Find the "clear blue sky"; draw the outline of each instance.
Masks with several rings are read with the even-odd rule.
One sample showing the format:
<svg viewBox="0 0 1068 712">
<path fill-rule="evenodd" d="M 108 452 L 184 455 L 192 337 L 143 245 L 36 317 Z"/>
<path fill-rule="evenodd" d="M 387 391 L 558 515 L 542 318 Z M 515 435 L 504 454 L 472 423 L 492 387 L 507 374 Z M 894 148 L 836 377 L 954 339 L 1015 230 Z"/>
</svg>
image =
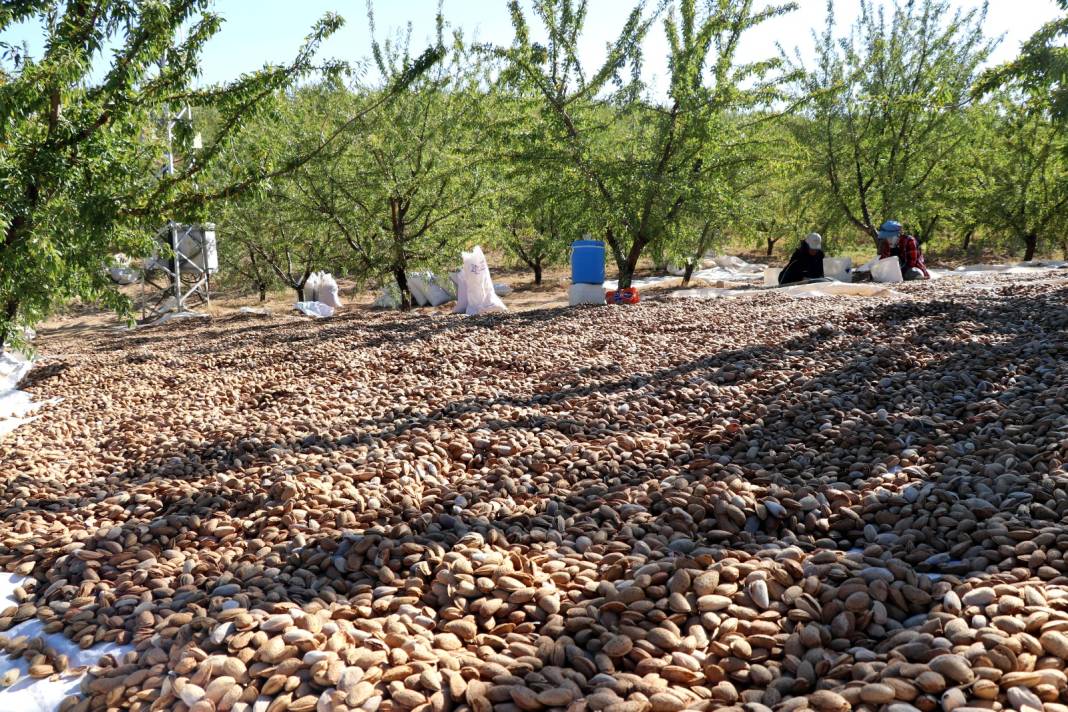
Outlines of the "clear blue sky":
<svg viewBox="0 0 1068 712">
<path fill-rule="evenodd" d="M 223 31 L 213 40 L 205 55 L 205 81 L 216 81 L 232 77 L 237 71 L 254 69 L 266 59 L 281 61 L 291 55 L 316 18 L 328 11 L 336 11 L 346 19 L 346 25 L 326 46 L 324 55 L 349 60 L 367 56 L 369 48 L 365 0 L 216 0 L 215 9 L 228 19 Z M 811 47 L 810 30 L 823 27 L 827 0 L 798 0 L 799 10 L 754 29 L 740 49 L 743 60 L 761 59 L 775 54 L 776 41 L 789 49 L 799 45 L 805 52 Z M 1019 47 L 1038 27 L 1058 15 L 1055 0 L 991 0 L 987 24 L 989 35 L 1006 35 L 993 60 L 997 62 L 1015 57 Z M 444 0 L 445 18 L 481 41 L 509 43 L 512 33 L 505 0 Z M 373 0 L 379 35 L 412 22 L 415 45 L 432 34 L 437 0 Z M 624 0 L 589 0 L 589 15 L 583 53 L 592 64 L 621 27 L 632 4 Z M 659 27 L 647 39 L 646 78 L 652 82 L 666 73 L 665 44 Z M 857 13 L 858 0 L 835 0 L 836 16 L 840 26 L 853 22 Z M 964 8 L 976 7 L 978 0 L 953 0 L 954 5 Z"/>
<path fill-rule="evenodd" d="M 365 0 L 215 0 L 214 9 L 227 19 L 223 29 L 205 49 L 203 83 L 220 82 L 259 67 L 266 61 L 283 62 L 292 57 L 314 22 L 326 12 L 334 11 L 346 18 L 346 26 L 326 43 L 322 56 L 354 61 L 369 55 L 369 36 Z M 799 10 L 786 17 L 773 20 L 751 32 L 740 47 L 741 60 L 755 60 L 774 55 L 777 41 L 790 50 L 798 45 L 805 55 L 812 45 L 811 30 L 823 26 L 827 0 L 798 0 Z M 1005 37 L 992 60 L 997 63 L 1015 56 L 1020 44 L 1044 23 L 1058 15 L 1055 0 L 991 0 L 986 32 Z M 463 28 L 466 34 L 483 42 L 508 43 L 512 35 L 505 0 L 444 0 L 445 14 L 450 23 Z M 373 0 L 379 36 L 412 22 L 414 45 L 420 48 L 433 31 L 437 0 Z M 624 0 L 589 0 L 590 11 L 582 54 L 592 65 L 621 27 L 631 3 Z M 647 39 L 645 76 L 655 87 L 666 72 L 665 44 L 659 27 Z M 841 27 L 852 22 L 857 12 L 858 0 L 835 0 L 837 22 Z M 7 41 L 27 39 L 33 48 L 38 44 L 27 28 L 3 34 Z M 951 0 L 956 7 L 974 8 L 979 0 Z"/>
</svg>

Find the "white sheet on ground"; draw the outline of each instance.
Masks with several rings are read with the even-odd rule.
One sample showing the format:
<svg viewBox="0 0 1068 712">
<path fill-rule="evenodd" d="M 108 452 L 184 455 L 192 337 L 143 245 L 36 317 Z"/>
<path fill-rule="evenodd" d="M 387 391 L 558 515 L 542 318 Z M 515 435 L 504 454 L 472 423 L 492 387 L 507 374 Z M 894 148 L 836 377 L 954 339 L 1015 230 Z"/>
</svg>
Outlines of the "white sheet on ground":
<svg viewBox="0 0 1068 712">
<path fill-rule="evenodd" d="M 690 299 L 743 298 L 769 294 L 779 294 L 796 298 L 809 298 L 833 296 L 848 296 L 890 298 L 902 296 L 902 294 L 882 285 L 871 283 L 854 284 L 838 282 L 827 282 L 825 283 L 801 284 L 768 290 L 764 289 L 698 289 L 678 291 L 671 294 L 670 298 Z"/>
<path fill-rule="evenodd" d="M 56 680 L 37 680 L 28 677 L 28 661 L 22 658 L 13 661 L 3 654 L 0 658 L 0 677 L 13 669 L 18 669 L 20 674 L 18 682 L 9 688 L 0 690 L 0 709 L 21 712 L 54 712 L 65 697 L 78 693 L 82 677 L 78 675 L 66 676 Z M 102 643 L 85 650 L 61 634 L 46 634 L 42 622 L 36 618 L 20 623 L 4 634 L 11 638 L 24 635 L 30 638 L 43 637 L 47 645 L 60 653 L 68 656 L 71 668 L 85 667 L 97 664 L 103 655 L 110 654 L 118 658 L 134 649 L 132 645 L 120 645 L 112 643 Z M 0 604 L 4 607 L 20 603 L 14 596 L 14 590 L 23 582 L 23 577 L 0 571 Z"/>
<path fill-rule="evenodd" d="M 270 310 L 266 308 L 248 307 L 242 307 L 239 309 L 239 313 L 259 315 L 263 315 L 265 316 L 271 314 Z"/>
<path fill-rule="evenodd" d="M 190 311 L 176 312 L 171 311 L 163 315 L 159 318 L 145 325 L 146 326 L 151 326 L 163 324 L 176 319 L 201 318 L 210 318 L 209 314 Z"/>
<path fill-rule="evenodd" d="M 23 424 L 33 421 L 36 417 L 27 417 L 29 413 L 47 403 L 58 402 L 59 398 L 44 402 L 34 403 L 30 394 L 17 389 L 17 385 L 32 367 L 32 361 L 17 352 L 2 352 L 0 356 L 0 439 Z"/>
<path fill-rule="evenodd" d="M 1010 274 L 1028 274 L 1068 268 L 1068 262 L 1063 261 L 1042 260 L 1038 261 L 1024 262 L 1012 264 L 977 264 L 961 266 L 954 271 L 958 274 L 985 273 L 995 272 Z"/>
<path fill-rule="evenodd" d="M 693 271 L 692 278 L 710 282 L 721 281 L 750 282 L 759 281 L 763 278 L 765 266 L 761 264 L 749 263 L 736 256 L 721 256 L 702 260 L 702 269 Z M 682 277 L 684 272 L 678 269 L 678 265 L 671 265 L 668 270 L 670 274 L 632 280 L 631 286 L 639 289 L 668 284 Z M 603 284 L 606 290 L 618 290 L 618 280 L 608 280 Z"/>
<path fill-rule="evenodd" d="M 333 316 L 335 308 L 321 302 L 297 302 L 294 307 L 304 315 L 319 318 L 324 318 Z"/>
</svg>

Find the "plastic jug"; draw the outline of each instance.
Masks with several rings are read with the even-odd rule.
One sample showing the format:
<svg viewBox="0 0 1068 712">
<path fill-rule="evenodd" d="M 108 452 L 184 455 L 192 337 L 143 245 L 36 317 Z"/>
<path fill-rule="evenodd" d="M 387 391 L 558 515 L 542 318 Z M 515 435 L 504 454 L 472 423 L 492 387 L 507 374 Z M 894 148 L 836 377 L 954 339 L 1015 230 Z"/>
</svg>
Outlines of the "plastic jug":
<svg viewBox="0 0 1068 712">
<path fill-rule="evenodd" d="M 572 243 L 571 257 L 572 277 L 572 284 L 603 284 L 605 277 L 605 245 L 603 241 L 597 240 L 577 240 Z"/>
</svg>

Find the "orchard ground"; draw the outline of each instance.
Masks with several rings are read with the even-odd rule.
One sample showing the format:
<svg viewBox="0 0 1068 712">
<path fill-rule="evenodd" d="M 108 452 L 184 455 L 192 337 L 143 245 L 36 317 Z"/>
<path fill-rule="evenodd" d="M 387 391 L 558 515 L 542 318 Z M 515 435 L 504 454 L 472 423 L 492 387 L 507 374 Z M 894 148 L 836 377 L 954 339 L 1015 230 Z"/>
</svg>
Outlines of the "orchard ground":
<svg viewBox="0 0 1068 712">
<path fill-rule="evenodd" d="M 89 324 L 43 329 L 38 344 L 41 360 L 22 385 L 38 399 L 63 398 L 0 443 L 0 568 L 28 577 L 0 627 L 37 617 L 49 631 L 82 643 L 135 646 L 93 668 L 63 709 L 534 710 L 768 710 L 796 697 L 790 709 L 926 710 L 998 703 L 1061 712 L 1068 701 L 1068 532 L 1068 273 L 988 274 L 898 285 L 894 296 L 793 299 L 778 293 L 703 302 L 654 294 L 635 307 L 558 308 L 535 302 L 559 299 L 559 284 L 512 313 L 469 318 L 437 310 L 379 314 L 354 305 L 330 320 L 310 320 L 281 309 L 267 316 L 242 314 L 224 300 L 213 317 L 133 330 Z M 37 673 L 67 675 L 49 652 L 0 639 L 8 651 L 34 658 Z"/>
</svg>

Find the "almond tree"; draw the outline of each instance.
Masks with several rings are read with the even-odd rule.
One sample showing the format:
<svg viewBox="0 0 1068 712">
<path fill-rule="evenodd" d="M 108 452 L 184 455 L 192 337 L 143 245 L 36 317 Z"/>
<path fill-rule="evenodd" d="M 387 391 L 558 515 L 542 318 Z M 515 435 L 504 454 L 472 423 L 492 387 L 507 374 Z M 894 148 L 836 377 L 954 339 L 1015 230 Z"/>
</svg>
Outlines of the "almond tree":
<svg viewBox="0 0 1068 712">
<path fill-rule="evenodd" d="M 586 199 L 597 218 L 618 269 L 620 287 L 627 287 L 646 248 L 670 232 L 686 202 L 694 198 L 697 180 L 707 168 L 702 157 L 721 116 L 750 109 L 772 99 L 779 79 L 768 75 L 778 64 L 775 60 L 745 65 L 736 64 L 737 45 L 747 31 L 768 19 L 794 9 L 792 3 L 755 10 L 753 0 L 681 0 L 663 3 L 647 17 L 642 3 L 635 7 L 598 68 L 585 68 L 579 59 L 578 47 L 587 16 L 586 0 L 533 0 L 533 14 L 548 34 L 543 43 L 531 36 L 531 24 L 517 0 L 510 2 L 515 37 L 512 45 L 499 51 L 507 63 L 505 79 L 539 96 L 547 122 L 547 142 L 583 176 Z M 669 46 L 670 81 L 666 97 L 656 101 L 645 96 L 639 79 L 642 54 L 642 42 L 660 15 Z"/>
<path fill-rule="evenodd" d="M 870 0 L 861 0 L 860 16 L 847 36 L 836 35 L 833 2 L 828 2 L 827 28 L 817 42 L 817 65 L 804 73 L 798 84 L 799 96 L 813 98 L 806 115 L 813 120 L 793 124 L 814 157 L 809 168 L 825 182 L 826 190 L 846 220 L 874 239 L 882 220 L 893 217 L 918 227 L 921 234 L 929 234 L 940 217 L 938 173 L 969 134 L 963 111 L 972 101 L 971 90 L 979 67 L 988 56 L 993 43 L 984 36 L 985 6 L 975 11 L 952 11 L 947 0 L 917 0 L 893 3 L 889 17 Z"/>
<path fill-rule="evenodd" d="M 302 157 L 291 157 L 266 170 L 259 166 L 224 178 L 213 173 L 221 151 L 272 94 L 313 69 L 313 57 L 321 41 L 341 25 L 340 17 L 328 15 L 314 27 L 306 43 L 289 65 L 265 67 L 228 84 L 199 89 L 193 86 L 204 44 L 221 29 L 222 18 L 208 10 L 209 0 L 128 1 L 118 0 L 37 0 L 0 5 L 0 33 L 18 25 L 40 28 L 43 50 L 38 56 L 10 43 L 0 46 L 0 345 L 16 340 L 20 326 L 33 324 L 62 302 L 77 298 L 128 310 L 129 303 L 114 289 L 102 267 L 112 253 L 148 254 L 156 230 L 168 219 L 189 220 L 214 199 L 239 193 L 267 177 L 290 170 Z M 173 173 L 160 174 L 167 143 L 159 119 L 183 105 L 212 107 L 218 118 L 217 129 L 194 158 L 179 164 Z M 180 127 L 175 142 L 188 155 L 193 135 Z"/>
</svg>

